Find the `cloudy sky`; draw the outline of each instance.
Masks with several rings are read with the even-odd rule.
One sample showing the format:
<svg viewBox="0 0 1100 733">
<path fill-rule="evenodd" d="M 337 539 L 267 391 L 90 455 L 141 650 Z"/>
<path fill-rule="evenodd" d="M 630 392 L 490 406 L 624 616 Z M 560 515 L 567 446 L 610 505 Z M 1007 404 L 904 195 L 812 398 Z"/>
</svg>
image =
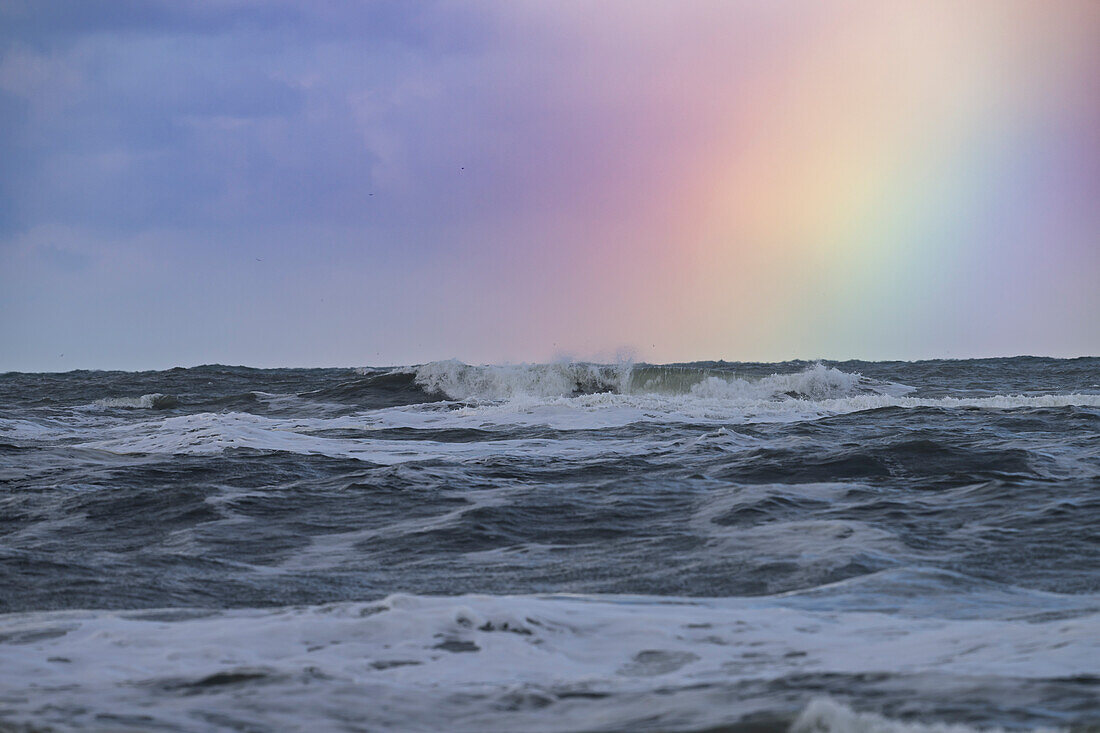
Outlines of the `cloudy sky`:
<svg viewBox="0 0 1100 733">
<path fill-rule="evenodd" d="M 203 0 L 0 0 L 0 370 L 137 369 L 219 362 L 262 366 L 399 364 L 455 357 L 472 363 L 631 356 L 640 360 L 963 357 L 1028 353 L 1064 356 L 1100 354 L 1100 3 L 1088 0 L 678 2 L 402 2 Z"/>
</svg>

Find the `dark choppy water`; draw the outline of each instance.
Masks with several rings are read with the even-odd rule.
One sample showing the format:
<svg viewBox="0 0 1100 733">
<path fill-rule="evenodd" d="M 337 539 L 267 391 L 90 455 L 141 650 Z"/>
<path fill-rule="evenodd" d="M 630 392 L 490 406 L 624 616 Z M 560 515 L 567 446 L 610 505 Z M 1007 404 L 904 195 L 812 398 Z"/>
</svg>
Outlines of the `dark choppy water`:
<svg viewBox="0 0 1100 733">
<path fill-rule="evenodd" d="M 261 370 L 219 366 L 141 373 L 0 374 L 0 727 L 111 730 L 460 730 L 475 731 L 686 730 L 925 730 L 944 722 L 979 728 L 1100 728 L 1100 359 L 1013 359 L 904 363 L 474 367 L 448 362 L 401 370 Z"/>
</svg>

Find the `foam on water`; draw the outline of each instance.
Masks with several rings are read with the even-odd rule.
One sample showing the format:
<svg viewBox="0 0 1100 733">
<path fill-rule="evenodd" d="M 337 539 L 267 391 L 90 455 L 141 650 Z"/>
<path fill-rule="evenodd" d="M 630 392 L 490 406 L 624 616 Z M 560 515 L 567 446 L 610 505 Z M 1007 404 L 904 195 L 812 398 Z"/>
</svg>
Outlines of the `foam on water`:
<svg viewBox="0 0 1100 733">
<path fill-rule="evenodd" d="M 541 364 L 471 366 L 455 360 L 430 363 L 414 368 L 415 381 L 427 391 L 443 393 L 452 399 L 462 401 L 471 400 L 486 401 L 522 398 L 556 397 L 587 393 L 624 391 L 630 380 L 631 365 L 601 365 L 572 362 Z"/>
<path fill-rule="evenodd" d="M 1002 395 L 953 397 L 912 397 L 913 386 L 871 379 L 817 363 L 799 372 L 744 379 L 729 372 L 694 368 L 618 365 L 564 364 L 474 367 L 450 360 L 414 368 L 417 383 L 463 403 L 462 409 L 443 412 L 436 409 L 422 411 L 414 407 L 377 411 L 371 419 L 388 426 L 426 427 L 435 424 L 515 426 L 521 424 L 544 425 L 560 429 L 594 429 L 638 423 L 721 423 L 788 422 L 884 408 L 1003 409 L 1025 408 L 1100 407 L 1100 394 Z"/>
<path fill-rule="evenodd" d="M 997 727 L 991 728 L 985 727 L 978 729 L 970 726 L 958 724 L 903 722 L 872 713 L 860 713 L 836 701 L 826 698 L 818 698 L 811 701 L 790 727 L 790 733 L 976 733 L 981 730 L 987 733 L 1002 733 L 1005 729 Z M 1051 728 L 1034 728 L 1032 733 L 1043 733 L 1056 730 Z"/>
<path fill-rule="evenodd" d="M 0 611 L 0 686 L 0 729 L 102 730 L 327 729 L 500 731 L 705 730 L 891 733 L 962 733 L 942 722 L 980 726 L 1095 725 L 1100 653 L 1096 487 L 1100 474 L 1098 360 L 1016 359 L 960 363 L 597 365 L 570 363 L 485 367 L 446 362 L 396 369 L 261 370 L 215 366 L 133 374 L 4 375 L 0 382 Z"/>
<path fill-rule="evenodd" d="M 739 398 L 741 387 L 726 382 L 719 395 L 712 386 L 678 395 L 596 393 L 567 397 L 516 396 L 509 400 L 469 404 L 448 410 L 425 404 L 390 408 L 332 418 L 277 418 L 239 412 L 194 414 L 104 428 L 105 439 L 83 442 L 79 446 L 121 453 L 213 454 L 235 447 L 354 458 L 383 464 L 451 457 L 459 460 L 497 454 L 583 458 L 606 450 L 625 455 L 654 450 L 655 442 L 602 440 L 585 442 L 556 439 L 505 439 L 472 443 L 373 439 L 370 432 L 396 428 L 506 430 L 521 426 L 540 426 L 562 431 L 587 431 L 643 424 L 738 425 L 756 423 L 784 423 L 885 408 L 918 408 L 1002 410 L 1024 408 L 1100 407 L 1100 394 L 920 398 L 877 393 L 820 399 L 761 399 L 756 392 Z M 43 435 L 45 430 L 26 421 L 7 421 L 6 431 L 14 435 Z M 809 381 L 773 380 L 765 390 L 794 386 L 822 391 L 827 388 L 809 377 Z M 726 432 L 712 437 L 732 448 L 744 447 L 748 438 Z"/>
<path fill-rule="evenodd" d="M 872 380 L 817 363 L 799 372 L 756 378 L 739 377 L 731 371 L 681 366 L 657 366 L 628 364 L 606 365 L 575 362 L 537 364 L 472 366 L 452 360 L 426 364 L 412 369 L 416 383 L 427 391 L 441 393 L 454 400 L 479 402 L 539 398 L 565 397 L 606 393 L 641 395 L 692 395 L 700 398 L 746 400 L 775 400 L 787 398 L 814 399 L 836 398 L 861 393 L 904 394 L 914 389 L 908 386 Z"/>
<path fill-rule="evenodd" d="M 461 405 L 458 409 L 444 410 L 414 406 L 375 411 L 364 417 L 364 424 L 380 428 L 408 427 L 415 428 L 467 427 L 502 428 L 525 425 L 549 427 L 560 430 L 586 430 L 619 427 L 636 423 L 675 423 L 728 425 L 792 422 L 886 408 L 937 408 L 950 410 L 964 408 L 992 410 L 1080 407 L 1100 407 L 1100 394 L 1026 395 L 1002 395 L 986 397 L 966 397 L 920 398 L 877 393 L 815 400 L 791 398 L 776 400 L 751 396 L 737 398 L 724 390 L 720 396 L 698 392 L 679 395 L 598 393 L 567 397 L 529 398 L 519 397 L 503 402 Z"/>
<path fill-rule="evenodd" d="M 93 404 L 98 407 L 105 408 L 166 409 L 178 406 L 178 400 L 174 395 L 158 393 L 151 393 L 135 397 L 111 397 L 98 399 Z"/>
<path fill-rule="evenodd" d="M 847 396 L 856 393 L 863 380 L 862 375 L 845 373 L 837 369 L 817 364 L 801 372 L 790 374 L 777 374 L 752 381 L 743 379 L 709 376 L 691 387 L 691 394 L 701 397 L 735 399 L 778 399 L 784 396 L 805 399 L 823 399 Z"/>
<path fill-rule="evenodd" d="M 359 437 L 325 437 L 324 432 L 364 430 L 362 418 L 310 419 L 281 419 L 236 412 L 230 413 L 201 413 L 104 429 L 110 438 L 79 443 L 75 446 L 123 454 L 211 455 L 234 449 L 247 449 L 349 458 L 382 465 L 438 459 L 465 460 L 506 455 L 516 458 L 551 457 L 566 460 L 582 460 L 610 454 L 637 455 L 653 449 L 653 444 L 630 440 L 576 441 L 540 439 L 507 439 L 479 442 L 443 442 L 431 440 L 395 440 L 375 438 L 366 433 Z"/>
<path fill-rule="evenodd" d="M 628 708 L 648 698 L 653 713 L 661 710 L 668 696 L 712 685 L 732 685 L 802 675 L 922 675 L 1031 679 L 1095 674 L 1100 653 L 1100 613 L 1084 611 L 1058 620 L 952 619 L 865 612 L 812 611 L 786 606 L 782 598 L 736 599 L 689 599 L 668 597 L 490 596 L 432 597 L 393 594 L 382 601 L 293 608 L 207 612 L 172 611 L 28 613 L 3 616 L 4 637 L 0 647 L 0 683 L 14 711 L 21 713 L 82 710 L 90 718 L 100 712 L 149 713 L 155 700 L 157 721 L 193 730 L 196 709 L 248 709 L 251 719 L 286 728 L 304 724 L 358 699 L 355 716 L 369 728 L 400 720 L 402 729 L 508 730 L 514 709 L 503 704 L 517 695 L 550 701 L 581 697 L 603 700 L 601 712 L 628 721 Z M 798 718 L 794 730 L 945 732 L 957 729 L 927 725 L 907 726 L 826 703 L 812 703 Z M 571 730 L 583 721 L 598 730 L 591 710 L 572 721 L 551 707 L 543 717 L 524 717 L 526 730 Z M 287 705 L 283 695 L 307 681 L 310 694 Z M 385 699 L 386 706 L 361 704 Z M 461 721 L 471 715 L 482 725 Z"/>
</svg>

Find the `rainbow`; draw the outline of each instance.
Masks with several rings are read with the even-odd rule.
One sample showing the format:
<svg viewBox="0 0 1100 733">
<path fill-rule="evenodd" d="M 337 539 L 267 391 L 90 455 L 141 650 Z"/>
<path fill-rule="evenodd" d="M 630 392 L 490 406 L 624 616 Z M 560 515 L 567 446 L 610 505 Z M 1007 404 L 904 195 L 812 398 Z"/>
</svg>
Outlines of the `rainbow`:
<svg viewBox="0 0 1100 733">
<path fill-rule="evenodd" d="M 593 316 L 560 337 L 581 351 L 600 344 L 629 343 L 649 362 L 701 358 L 773 359 L 818 357 L 915 358 L 932 355 L 985 356 L 1020 350 L 1067 355 L 1080 340 L 1080 309 L 1100 309 L 1100 76 L 1100 4 L 1091 0 L 936 2 L 779 3 L 783 10 L 751 13 L 743 3 L 647 5 L 635 14 L 619 4 L 583 17 L 558 18 L 558 28 L 587 28 L 591 51 L 575 65 L 602 70 L 597 80 L 568 64 L 560 70 L 592 98 L 605 97 L 630 114 L 620 134 L 639 145 L 612 151 L 585 194 L 596 211 L 574 227 L 550 223 L 547 244 L 590 266 L 589 273 L 566 279 L 569 298 L 588 298 Z M 618 43 L 599 41 L 614 29 L 632 39 Z M 539 328 L 552 331 L 559 320 L 548 316 Z"/>
</svg>

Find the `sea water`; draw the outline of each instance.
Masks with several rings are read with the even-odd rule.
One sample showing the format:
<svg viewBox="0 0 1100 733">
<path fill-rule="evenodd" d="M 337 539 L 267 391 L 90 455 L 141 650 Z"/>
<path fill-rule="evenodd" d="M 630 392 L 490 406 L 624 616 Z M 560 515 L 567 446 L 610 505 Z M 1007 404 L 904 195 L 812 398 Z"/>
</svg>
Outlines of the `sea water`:
<svg viewBox="0 0 1100 733">
<path fill-rule="evenodd" d="M 1100 360 L 1026 358 L 919 362 L 466 365 L 455 361 L 393 368 L 261 370 L 217 365 L 164 371 L 0 374 L 0 730 L 320 731 L 947 731 L 1046 728 L 1084 730 L 1100 726 Z"/>
</svg>

